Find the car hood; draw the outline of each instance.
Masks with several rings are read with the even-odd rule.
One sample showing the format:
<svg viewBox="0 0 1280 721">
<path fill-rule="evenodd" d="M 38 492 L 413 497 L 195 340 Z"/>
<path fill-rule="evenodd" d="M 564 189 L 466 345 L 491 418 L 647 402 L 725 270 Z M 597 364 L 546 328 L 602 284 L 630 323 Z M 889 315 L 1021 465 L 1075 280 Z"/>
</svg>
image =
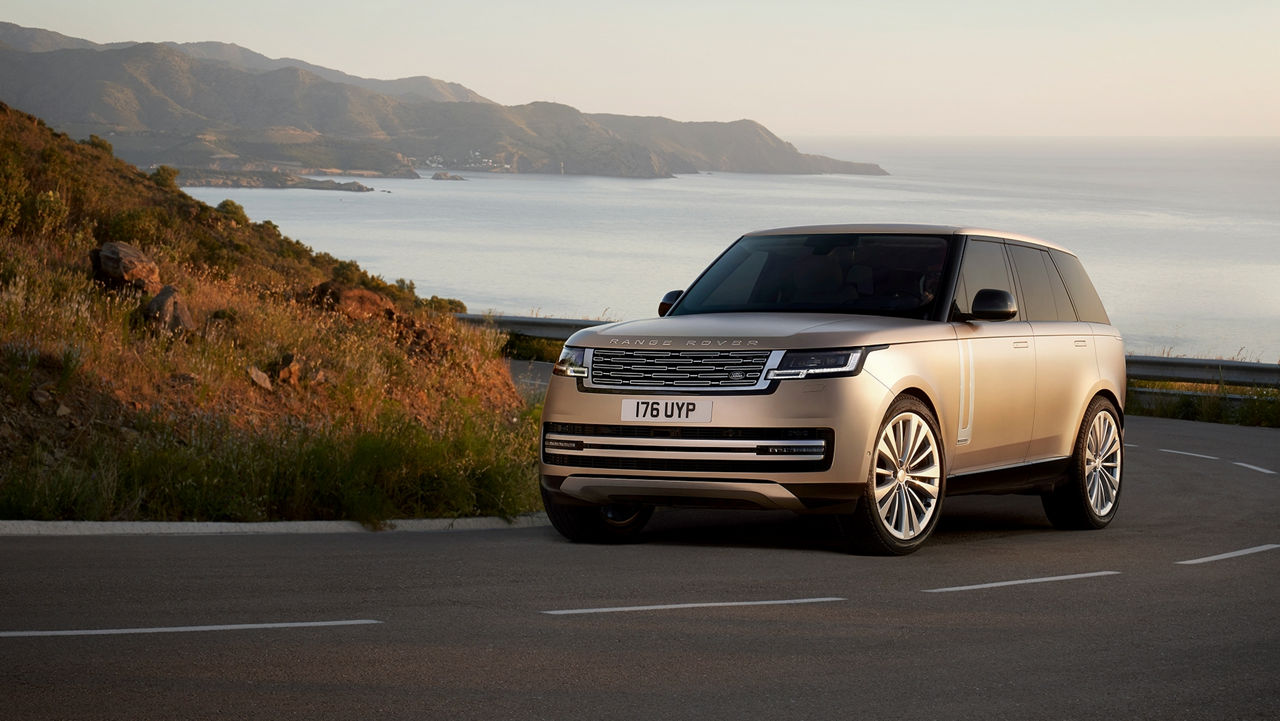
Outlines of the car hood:
<svg viewBox="0 0 1280 721">
<path fill-rule="evenodd" d="M 839 314 L 785 313 L 717 313 L 666 317 L 594 326 L 575 333 L 568 341 L 568 345 L 596 348 L 648 347 L 652 348 L 721 350 L 826 348 L 895 344 L 955 339 L 954 329 L 949 323 L 896 318 Z"/>
</svg>

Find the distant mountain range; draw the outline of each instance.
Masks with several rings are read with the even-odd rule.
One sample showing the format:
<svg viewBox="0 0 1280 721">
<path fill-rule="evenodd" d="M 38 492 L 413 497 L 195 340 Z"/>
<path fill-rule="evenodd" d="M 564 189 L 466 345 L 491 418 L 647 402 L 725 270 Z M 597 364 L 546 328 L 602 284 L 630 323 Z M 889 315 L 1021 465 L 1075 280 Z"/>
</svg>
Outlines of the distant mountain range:
<svg viewBox="0 0 1280 721">
<path fill-rule="evenodd" d="M 660 118 L 585 113 L 553 102 L 504 107 L 461 85 L 423 76 L 393 80 L 365 79 L 293 59 L 274 59 L 226 42 L 98 44 L 48 31 L 0 22 L 0 100 L 34 114 L 74 137 L 97 135 L 111 142 L 119 156 L 143 167 L 159 164 L 210 170 L 387 175 L 411 175 L 415 166 L 478 171 L 656 177 L 695 172 L 886 174 L 879 166 L 803 154 L 755 121 L 689 123 Z"/>
</svg>

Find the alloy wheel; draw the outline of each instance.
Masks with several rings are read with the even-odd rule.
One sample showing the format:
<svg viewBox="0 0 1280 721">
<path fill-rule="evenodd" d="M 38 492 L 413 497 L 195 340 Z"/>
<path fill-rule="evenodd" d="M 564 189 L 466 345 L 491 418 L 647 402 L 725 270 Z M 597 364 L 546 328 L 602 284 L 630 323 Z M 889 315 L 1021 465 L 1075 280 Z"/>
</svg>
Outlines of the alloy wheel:
<svg viewBox="0 0 1280 721">
<path fill-rule="evenodd" d="M 911 540 L 929 528 L 930 521 L 937 509 L 940 490 L 940 462 L 937 441 L 929 424 L 919 415 L 908 411 L 895 416 L 885 427 L 877 444 L 874 495 L 880 520 L 886 530 L 898 540 Z"/>
<path fill-rule="evenodd" d="M 1117 498 L 1121 474 L 1122 450 L 1121 437 L 1114 417 L 1109 412 L 1100 412 L 1095 417 L 1091 425 L 1086 439 L 1084 464 L 1085 482 L 1088 501 L 1095 514 L 1102 518 L 1111 512 Z"/>
</svg>

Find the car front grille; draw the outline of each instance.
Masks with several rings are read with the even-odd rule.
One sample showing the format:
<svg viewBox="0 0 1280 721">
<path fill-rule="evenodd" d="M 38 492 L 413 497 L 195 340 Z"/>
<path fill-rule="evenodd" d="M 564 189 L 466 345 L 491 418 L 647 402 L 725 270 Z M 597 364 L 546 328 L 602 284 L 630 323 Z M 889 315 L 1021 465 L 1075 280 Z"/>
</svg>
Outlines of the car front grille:
<svg viewBox="0 0 1280 721">
<path fill-rule="evenodd" d="M 611 349 L 591 350 L 589 386 L 595 388 L 700 390 L 735 389 L 756 389 L 766 384 L 765 373 L 775 352 L 764 350 L 674 350 L 652 349 Z"/>
<path fill-rule="evenodd" d="M 543 462 L 552 465 L 599 469 L 731 473 L 758 472 L 818 472 L 830 469 L 835 435 L 831 429 L 817 428 L 706 428 L 547 423 L 543 427 L 542 452 Z"/>
</svg>

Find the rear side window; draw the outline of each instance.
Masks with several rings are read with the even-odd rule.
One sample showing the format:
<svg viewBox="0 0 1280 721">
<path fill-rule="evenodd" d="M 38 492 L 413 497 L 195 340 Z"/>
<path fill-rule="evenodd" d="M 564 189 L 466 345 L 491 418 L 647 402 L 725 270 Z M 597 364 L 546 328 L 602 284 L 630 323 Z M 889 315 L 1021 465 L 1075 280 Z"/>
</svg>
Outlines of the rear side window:
<svg viewBox="0 0 1280 721">
<path fill-rule="evenodd" d="M 1025 246 L 1008 245 L 1017 274 L 1022 293 L 1024 307 L 1020 309 L 1025 320 L 1034 321 L 1061 321 L 1049 282 L 1049 273 L 1045 266 L 1043 251 Z"/>
<path fill-rule="evenodd" d="M 1059 320 L 1073 322 L 1078 320 L 1068 292 L 1063 281 L 1047 251 L 1041 251 L 1042 258 L 1049 280 L 1050 288 L 1053 294 Z"/>
<path fill-rule="evenodd" d="M 1105 324 L 1111 324 L 1103 305 L 1093 285 L 1078 258 L 1067 253 L 1055 250 L 1050 252 L 1053 262 L 1064 281 L 1079 320 Z"/>
<path fill-rule="evenodd" d="M 988 289 L 1004 290 L 1015 296 L 1002 243 L 971 238 L 966 244 L 954 299 L 952 319 L 963 319 L 970 313 L 973 299 L 979 290 Z M 1016 320 L 1025 320 L 1024 310 L 1020 308 Z"/>
<path fill-rule="evenodd" d="M 1078 320 L 1067 290 L 1047 251 L 1024 246 L 1008 245 L 1026 306 L 1024 316 L 1029 321 L 1062 321 L 1073 322 Z"/>
</svg>

